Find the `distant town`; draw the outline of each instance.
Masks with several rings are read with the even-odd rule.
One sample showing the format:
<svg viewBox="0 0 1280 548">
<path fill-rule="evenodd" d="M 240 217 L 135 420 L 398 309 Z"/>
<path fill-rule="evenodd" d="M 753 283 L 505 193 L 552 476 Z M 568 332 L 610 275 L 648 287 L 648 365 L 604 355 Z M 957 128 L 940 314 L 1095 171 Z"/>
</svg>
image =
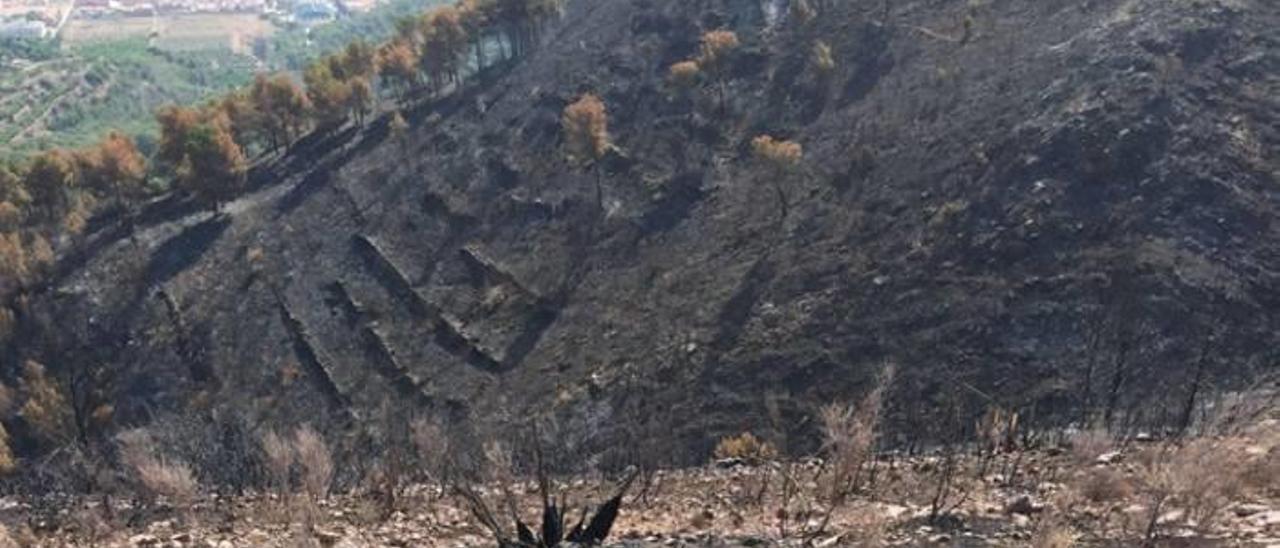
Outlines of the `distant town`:
<svg viewBox="0 0 1280 548">
<path fill-rule="evenodd" d="M 332 21 L 347 14 L 366 11 L 375 6 L 379 0 L 73 0 L 69 1 L 49 0 L 0 0 L 0 39 L 18 39 L 45 40 L 59 36 L 69 22 L 113 20 L 128 18 L 153 18 L 197 14 L 228 14 L 253 15 L 276 26 L 293 25 L 311 26 Z M 95 35 L 104 33 L 90 32 Z"/>
</svg>

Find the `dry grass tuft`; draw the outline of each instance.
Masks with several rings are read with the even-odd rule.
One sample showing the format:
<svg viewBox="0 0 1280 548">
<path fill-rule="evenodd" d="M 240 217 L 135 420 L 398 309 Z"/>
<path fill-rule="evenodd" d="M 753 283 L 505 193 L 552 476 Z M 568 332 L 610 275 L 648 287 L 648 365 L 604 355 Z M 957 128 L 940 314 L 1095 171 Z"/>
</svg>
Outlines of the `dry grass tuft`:
<svg viewBox="0 0 1280 548">
<path fill-rule="evenodd" d="M 1035 548 L 1071 548 L 1077 546 L 1077 540 L 1078 536 L 1068 527 L 1059 523 L 1051 523 L 1039 528 L 1031 539 L 1031 545 Z"/>
<path fill-rule="evenodd" d="M 296 431 L 293 450 L 300 468 L 302 489 L 315 501 L 327 497 L 334 471 L 334 467 L 329 449 L 321 435 L 307 424 Z"/>
<path fill-rule="evenodd" d="M 841 502 L 861 485 L 867 467 L 872 463 L 886 391 L 893 382 L 895 367 L 891 364 L 885 366 L 877 378 L 874 387 L 858 405 L 829 404 L 821 409 L 819 415 L 820 425 L 823 436 L 823 450 L 829 454 L 831 480 L 829 484 L 830 491 L 827 495 L 832 505 Z"/>
<path fill-rule="evenodd" d="M 117 436 L 117 445 L 121 463 L 134 474 L 138 483 L 151 497 L 163 497 L 176 506 L 185 508 L 193 501 L 199 490 L 199 484 L 190 466 L 178 459 L 166 458 L 160 455 L 150 434 L 142 428 L 123 432 Z"/>
<path fill-rule="evenodd" d="M 757 463 L 772 460 L 777 457 L 777 451 L 770 443 L 761 440 L 751 433 L 747 432 L 738 436 L 721 438 L 714 451 L 715 459 L 739 459 L 753 463 Z"/>
<path fill-rule="evenodd" d="M 410 435 L 422 467 L 430 479 L 436 482 L 443 489 L 446 478 L 446 470 L 447 459 L 452 447 L 450 440 L 443 426 L 437 422 L 427 418 L 421 418 L 414 419 L 410 426 Z"/>
<path fill-rule="evenodd" d="M 265 463 L 274 486 L 282 497 L 289 492 L 290 472 L 294 458 L 293 447 L 273 430 L 268 430 L 262 435 L 260 443 L 266 458 Z"/>
<path fill-rule="evenodd" d="M 1115 449 L 1115 441 L 1109 432 L 1101 428 L 1092 428 L 1074 433 L 1068 441 L 1071 452 L 1081 463 L 1093 463 L 1100 456 Z"/>
<path fill-rule="evenodd" d="M 1120 502 L 1132 498 L 1135 493 L 1135 489 L 1131 481 L 1122 474 L 1110 468 L 1092 468 L 1083 472 L 1076 482 L 1075 490 L 1088 501 L 1099 504 Z"/>
</svg>

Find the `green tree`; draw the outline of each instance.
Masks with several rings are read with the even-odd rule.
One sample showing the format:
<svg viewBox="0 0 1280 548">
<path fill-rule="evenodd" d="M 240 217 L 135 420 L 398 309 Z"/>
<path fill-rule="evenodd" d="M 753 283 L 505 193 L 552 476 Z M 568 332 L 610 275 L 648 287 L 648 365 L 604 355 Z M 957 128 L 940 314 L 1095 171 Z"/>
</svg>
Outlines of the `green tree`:
<svg viewBox="0 0 1280 548">
<path fill-rule="evenodd" d="M 177 170 L 178 185 L 217 212 L 222 203 L 237 195 L 244 187 L 248 165 L 242 149 L 234 140 L 229 130 L 229 124 L 224 117 L 217 116 L 194 127 L 185 137 L 185 154 Z"/>
<path fill-rule="evenodd" d="M 336 77 L 331 69 L 331 64 L 326 58 L 309 64 L 303 75 L 309 101 L 316 118 L 317 126 L 323 131 L 328 131 L 342 124 L 347 115 L 351 91 L 347 84 Z"/>
<path fill-rule="evenodd" d="M 26 218 L 26 210 L 30 203 L 31 199 L 24 185 L 22 178 L 11 166 L 0 164 L 0 232 L 17 230 Z"/>
<path fill-rule="evenodd" d="M 18 207 L 25 207 L 30 203 L 31 198 L 24 185 L 22 176 L 15 167 L 5 164 L 0 164 L 0 201 L 11 203 Z"/>
<path fill-rule="evenodd" d="M 96 145 L 80 153 L 80 169 L 85 187 L 104 195 L 109 195 L 122 204 L 132 201 L 143 194 L 146 171 L 146 163 L 132 139 L 118 132 L 112 131 Z"/>
<path fill-rule="evenodd" d="M 418 65 L 418 58 L 409 40 L 398 38 L 379 48 L 378 63 L 378 73 L 382 80 L 392 86 L 400 89 L 403 94 L 416 86 L 419 80 Z"/>
<path fill-rule="evenodd" d="M 374 107 L 375 101 L 375 95 L 370 79 L 366 77 L 358 77 L 350 80 L 347 84 L 350 90 L 348 97 L 348 108 L 355 117 L 358 124 L 363 125 L 367 113 Z"/>
<path fill-rule="evenodd" d="M 256 109 L 263 116 L 263 125 L 268 138 L 270 150 L 275 151 L 282 146 L 286 147 L 300 134 L 310 106 L 306 93 L 288 74 L 279 73 L 272 75 L 258 74 L 251 89 L 251 96 Z"/>
<path fill-rule="evenodd" d="M 193 108 L 170 105 L 161 108 L 156 112 L 156 117 L 160 130 L 160 139 L 156 155 L 157 159 L 171 169 L 176 169 L 186 156 L 187 150 L 187 136 L 201 121 L 202 114 Z"/>
<path fill-rule="evenodd" d="M 263 115 L 258 110 L 251 95 L 251 91 L 242 89 L 228 93 L 214 103 L 213 108 L 222 112 L 229 121 L 232 134 L 236 141 L 246 150 L 253 146 L 263 147 L 267 146 L 265 122 Z"/>
<path fill-rule="evenodd" d="M 449 83 L 459 82 L 460 72 L 470 44 L 469 37 L 462 23 L 460 10 L 451 6 L 443 6 L 430 11 L 424 16 L 421 23 L 422 46 L 421 59 L 423 68 L 438 93 Z"/>
<path fill-rule="evenodd" d="M 358 78 L 371 78 L 376 74 L 377 66 L 377 51 L 373 46 L 362 40 L 358 40 L 348 44 L 344 49 L 342 55 L 338 58 L 341 66 L 341 78 L 347 80 Z"/>
<path fill-rule="evenodd" d="M 73 192 L 77 186 L 78 177 L 74 155 L 64 149 L 56 148 L 40 154 L 33 160 L 27 170 L 24 185 L 30 194 L 35 208 L 42 214 L 41 221 L 59 221 L 69 210 Z"/>
</svg>

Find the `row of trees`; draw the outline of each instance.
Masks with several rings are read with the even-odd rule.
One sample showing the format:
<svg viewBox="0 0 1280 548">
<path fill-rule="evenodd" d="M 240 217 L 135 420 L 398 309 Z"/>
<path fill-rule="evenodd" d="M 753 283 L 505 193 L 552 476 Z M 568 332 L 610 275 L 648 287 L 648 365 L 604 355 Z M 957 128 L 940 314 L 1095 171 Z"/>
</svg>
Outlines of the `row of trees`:
<svg viewBox="0 0 1280 548">
<path fill-rule="evenodd" d="M 0 165 L 0 296 L 40 276 L 51 262 L 59 242 L 78 235 L 92 211 L 101 204 L 116 204 L 130 220 L 132 205 L 147 194 L 152 174 L 214 209 L 243 190 L 251 155 L 281 150 L 311 129 L 329 132 L 352 120 L 361 125 L 375 109 L 380 92 L 402 99 L 426 90 L 439 95 L 460 82 L 469 65 L 480 71 L 488 67 L 494 49 L 505 60 L 524 54 L 535 45 L 547 21 L 560 12 L 563 0 L 461 0 L 397 22 L 397 34 L 385 43 L 375 45 L 360 41 L 310 64 L 299 78 L 287 73 L 259 74 L 251 85 L 197 106 L 166 106 L 156 113 L 160 136 L 150 164 L 131 138 L 113 131 L 97 144 L 80 150 L 51 149 L 15 165 Z M 0 340 L 4 337 L 13 314 L 0 310 Z"/>
<path fill-rule="evenodd" d="M 53 259 L 53 247 L 58 238 L 73 237 L 83 229 L 90 210 L 100 203 L 124 203 L 145 193 L 146 161 L 131 139 L 113 131 L 96 144 L 79 150 L 54 149 L 43 152 L 20 165 L 0 165 L 0 295 L 41 274 Z"/>
</svg>

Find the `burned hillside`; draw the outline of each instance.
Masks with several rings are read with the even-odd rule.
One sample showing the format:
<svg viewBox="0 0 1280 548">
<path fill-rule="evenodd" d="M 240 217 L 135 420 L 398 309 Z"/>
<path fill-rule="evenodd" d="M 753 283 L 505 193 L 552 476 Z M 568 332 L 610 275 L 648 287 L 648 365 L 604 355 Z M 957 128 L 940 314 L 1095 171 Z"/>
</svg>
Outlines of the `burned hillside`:
<svg viewBox="0 0 1280 548">
<path fill-rule="evenodd" d="M 1280 5 L 1263 0 L 1142 0 L 945 2 L 813 2 L 808 16 L 783 1 L 572 0 L 527 55 L 480 75 L 443 98 L 412 102 L 402 113 L 409 129 L 399 137 L 385 112 L 366 125 L 307 137 L 284 156 L 255 166 L 249 190 L 214 215 L 173 197 L 150 204 L 132 236 L 107 219 L 85 235 L 82 251 L 65 254 L 51 283 L 14 298 L 18 324 L 3 355 L 5 384 L 22 386 L 23 362 L 37 360 L 66 385 L 77 429 L 90 436 L 173 414 L 271 424 L 312 423 L 334 435 L 359 440 L 386 412 L 436 414 L 473 430 L 553 416 L 566 451 L 595 456 L 597 466 L 623 465 L 641 447 L 665 463 L 703 462 L 719 437 L 751 430 L 802 450 L 815 406 L 858 396 L 886 361 L 898 364 L 900 380 L 889 400 L 892 429 L 940 438 L 965 429 L 988 405 L 1020 410 L 1029 420 L 1057 424 L 1099 417 L 1125 428 L 1173 426 L 1195 395 L 1237 386 L 1272 365 L 1279 329 L 1280 262 L 1275 189 L 1280 182 Z M 590 161 L 569 157 L 563 130 L 565 108 L 587 94 L 597 96 L 606 108 L 608 141 Z M 20 454 L 37 455 L 45 445 L 19 413 L 5 420 Z M 753 142 L 762 136 L 802 147 L 798 162 L 770 161 Z M 737 44 L 710 58 L 704 36 L 718 30 L 734 32 Z M 700 60 L 686 82 L 671 66 Z M 82 419 L 107 404 L 110 416 Z"/>
</svg>

